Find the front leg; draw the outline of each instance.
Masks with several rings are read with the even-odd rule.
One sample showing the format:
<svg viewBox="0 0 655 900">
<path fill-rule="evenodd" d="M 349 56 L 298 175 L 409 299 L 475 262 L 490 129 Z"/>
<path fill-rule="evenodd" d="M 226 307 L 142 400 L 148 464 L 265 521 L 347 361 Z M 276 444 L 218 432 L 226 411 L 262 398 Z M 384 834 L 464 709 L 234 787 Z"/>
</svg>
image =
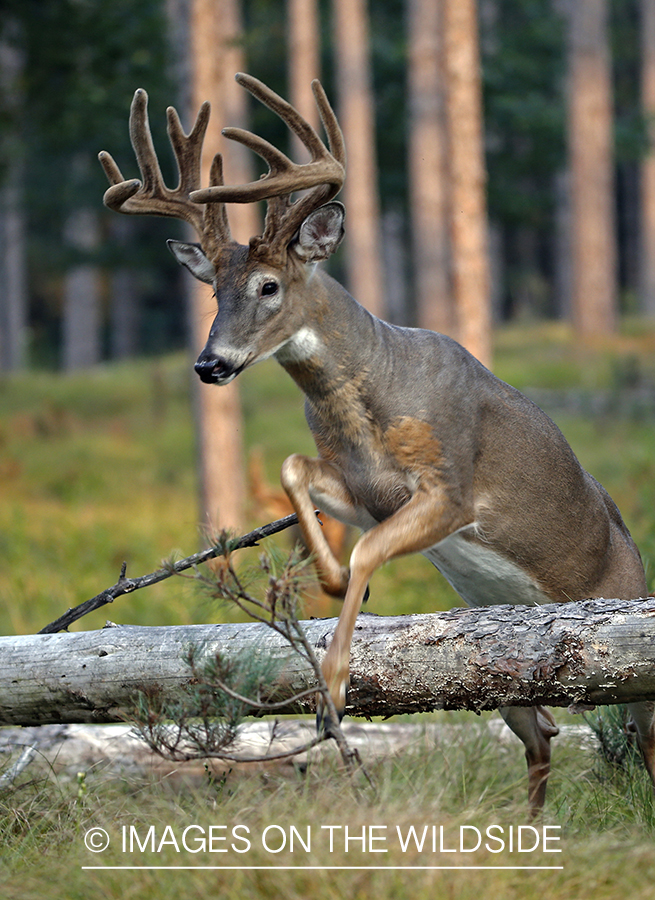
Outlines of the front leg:
<svg viewBox="0 0 655 900">
<path fill-rule="evenodd" d="M 419 487 L 414 495 L 392 515 L 365 533 L 353 548 L 350 560 L 350 577 L 344 603 L 332 640 L 322 664 L 322 670 L 339 717 L 343 715 L 349 678 L 350 648 L 356 620 L 370 579 L 374 571 L 385 562 L 395 557 L 425 550 L 442 540 L 456 530 L 468 524 L 460 507 L 447 502 L 446 493 L 441 483 L 433 483 L 428 486 Z M 329 722 L 319 704 L 318 717 L 320 725 L 329 729 Z"/>
<path fill-rule="evenodd" d="M 336 466 L 319 458 L 314 459 L 295 453 L 284 461 L 281 474 L 281 482 L 296 512 L 305 543 L 313 557 L 321 586 L 330 595 L 344 598 L 347 589 L 349 574 L 348 569 L 342 566 L 334 555 L 325 537 L 322 527 L 315 514 L 315 506 L 310 493 L 324 497 L 331 513 L 340 520 L 349 523 L 357 521 L 354 501 Z"/>
</svg>

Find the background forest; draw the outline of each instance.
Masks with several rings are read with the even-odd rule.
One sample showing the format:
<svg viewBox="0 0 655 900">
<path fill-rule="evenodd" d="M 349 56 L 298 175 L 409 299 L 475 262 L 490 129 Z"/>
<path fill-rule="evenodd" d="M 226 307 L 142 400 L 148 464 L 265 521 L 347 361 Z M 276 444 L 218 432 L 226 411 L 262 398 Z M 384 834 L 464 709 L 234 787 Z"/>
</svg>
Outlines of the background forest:
<svg viewBox="0 0 655 900">
<path fill-rule="evenodd" d="M 140 85 L 149 91 L 152 126 L 164 165 L 170 163 L 165 134 L 165 106 L 173 102 L 191 122 L 192 77 L 188 51 L 189 0 L 116 0 L 110 4 L 84 0 L 3 0 L 0 12 L 0 248 L 1 318 L 0 367 L 5 370 L 23 366 L 76 368 L 109 358 L 166 351 L 184 344 L 183 279 L 162 243 L 179 228 L 171 222 L 123 220 L 102 208 L 105 179 L 95 158 L 99 149 L 108 148 L 131 176 L 135 166 L 127 135 L 127 114 L 134 89 Z M 566 3 L 549 0 L 482 0 L 478 5 L 479 45 L 481 49 L 491 295 L 494 319 L 571 317 L 571 208 L 567 146 L 567 95 L 574 87 L 570 61 L 572 38 Z M 389 0 L 369 5 L 367 26 L 377 167 L 378 253 L 385 267 L 380 311 L 396 322 L 415 324 L 419 319 L 411 203 L 411 140 L 419 112 L 408 84 L 414 7 L 439 4 Z M 654 311 L 640 268 L 641 167 L 648 149 L 640 83 L 646 53 L 648 0 L 621 0 L 590 5 L 607 8 L 607 30 L 599 33 L 611 72 L 613 233 L 618 257 L 613 301 L 621 312 Z M 235 35 L 244 67 L 284 95 L 289 95 L 290 3 L 242 0 Z M 319 6 L 320 75 L 339 112 L 339 54 L 335 45 L 335 5 L 323 1 Z M 283 127 L 254 107 L 252 124 L 286 145 Z M 356 159 L 355 135 L 346 134 L 350 158 Z M 344 4 L 351 19 L 362 4 Z M 352 180 L 365 175 L 351 167 Z"/>
<path fill-rule="evenodd" d="M 248 126 L 286 150 L 290 141 L 283 125 L 234 85 L 235 71 L 250 71 L 293 102 L 309 121 L 316 123 L 316 108 L 307 95 L 311 78 L 320 75 L 335 106 L 346 138 L 349 176 L 342 195 L 349 213 L 345 246 L 331 264 L 334 273 L 367 308 L 393 322 L 432 328 L 451 335 L 491 366 L 493 323 L 562 320 L 583 343 L 614 335 L 623 315 L 655 315 L 655 153 L 647 136 L 655 105 L 655 0 L 457 0 L 397 0 L 367 5 L 365 0 L 138 0 L 101 3 L 90 0 L 3 0 L 0 23 L 0 369 L 86 370 L 103 361 L 203 347 L 214 304 L 210 294 L 178 268 L 164 246 L 164 238 L 183 236 L 181 223 L 118 216 L 101 206 L 106 183 L 96 159 L 99 149 L 109 149 L 128 177 L 137 174 L 127 130 L 128 106 L 136 86 L 149 91 L 152 130 L 167 182 L 176 183 L 165 133 L 165 106 L 175 104 L 188 129 L 202 100 L 210 99 L 213 107 L 203 166 L 219 147 L 225 156 L 227 180 L 236 183 L 258 177 L 260 161 L 219 134 L 224 124 Z M 194 386 L 202 515 L 227 527 L 243 527 L 246 496 L 241 403 L 237 384 L 218 392 Z M 231 205 L 232 232 L 243 243 L 260 230 L 261 210 Z"/>
</svg>

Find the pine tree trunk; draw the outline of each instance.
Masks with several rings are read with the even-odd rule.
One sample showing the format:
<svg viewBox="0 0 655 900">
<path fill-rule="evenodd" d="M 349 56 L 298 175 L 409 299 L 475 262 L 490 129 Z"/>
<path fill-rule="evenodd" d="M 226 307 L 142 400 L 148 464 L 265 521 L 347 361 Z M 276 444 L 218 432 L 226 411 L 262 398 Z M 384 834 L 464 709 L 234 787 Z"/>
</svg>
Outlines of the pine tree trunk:
<svg viewBox="0 0 655 900">
<path fill-rule="evenodd" d="M 413 310 L 410 306 L 407 289 L 406 252 L 404 237 L 404 217 L 401 209 L 392 207 L 384 211 L 381 221 L 383 254 L 383 266 L 387 300 L 387 306 L 386 313 L 389 320 L 396 324 L 407 326 L 414 324 Z"/>
<path fill-rule="evenodd" d="M 347 210 L 346 229 L 346 259 L 348 288 L 358 301 L 375 315 L 383 316 L 387 313 L 381 261 L 381 233 L 375 143 L 375 121 L 369 48 L 368 21 L 366 0 L 334 0 L 334 36 L 339 119 L 345 138 L 348 160 L 348 171 L 343 194 Z"/>
<path fill-rule="evenodd" d="M 641 0 L 641 96 L 642 112 L 646 125 L 648 141 L 646 153 L 641 161 L 640 182 L 640 270 L 639 287 L 641 310 L 651 318 L 655 318 L 655 0 Z"/>
<path fill-rule="evenodd" d="M 226 125 L 243 125 L 245 99 L 232 77 L 243 69 L 242 53 L 236 41 L 241 31 L 238 0 L 192 0 L 190 32 L 190 52 L 192 63 L 192 107 L 195 113 L 204 100 L 211 100 L 212 112 L 205 140 L 202 168 L 202 184 L 208 184 L 211 160 L 215 152 L 224 151 L 226 180 L 236 183 L 251 180 L 241 147 L 221 138 L 221 129 Z M 198 436 L 201 522 L 211 528 L 243 529 L 245 513 L 245 483 L 242 415 L 238 387 L 235 382 L 219 388 L 204 384 L 195 379 Z M 192 287 L 193 344 L 196 354 L 204 347 L 211 323 L 216 313 L 216 303 L 209 286 L 194 280 Z M 233 236 L 244 244 L 257 230 L 254 206 L 247 205 L 230 205 L 229 214 Z"/>
<path fill-rule="evenodd" d="M 410 120 L 409 133 L 409 166 L 413 277 L 418 326 L 455 336 L 456 324 L 450 280 L 448 217 L 447 139 L 446 135 L 443 56 L 442 3 L 434 0 L 409 0 L 409 57 L 408 80 Z"/>
<path fill-rule="evenodd" d="M 571 219 L 571 205 L 570 172 L 567 167 L 555 173 L 553 181 L 553 191 L 555 206 L 555 225 L 553 238 L 554 244 L 554 308 L 556 317 L 570 321 L 572 317 L 571 309 L 573 290 L 571 239 L 572 226 Z"/>
<path fill-rule="evenodd" d="M 97 266 L 89 262 L 81 262 L 71 266 L 64 277 L 63 295 L 63 366 L 66 371 L 88 368 L 98 364 L 101 359 L 101 279 Z M 97 212 L 90 209 L 81 208 L 71 212 L 65 227 L 65 239 L 71 248 L 83 255 L 96 249 L 99 241 L 99 228 Z"/>
<path fill-rule="evenodd" d="M 109 285 L 110 301 L 110 345 L 109 352 L 112 359 L 124 359 L 136 356 L 139 348 L 139 314 L 137 281 L 134 270 L 122 267 L 112 273 Z"/>
<path fill-rule="evenodd" d="M 126 267 L 119 267 L 112 271 L 109 281 L 110 358 L 115 359 L 123 359 L 135 356 L 139 349 L 139 323 L 140 317 L 138 283 L 135 271 Z M 110 221 L 110 228 L 113 239 L 119 247 L 125 247 L 132 238 L 134 231 L 133 224 L 129 217 L 115 216 Z"/>
<path fill-rule="evenodd" d="M 14 371 L 23 367 L 26 361 L 27 341 L 27 311 L 28 303 L 25 228 L 23 206 L 23 173 L 20 138 L 16 133 L 11 133 L 7 130 L 0 138 L 0 156 L 6 168 L 2 174 L 0 191 L 0 371 Z M 18 118 L 21 97 L 20 76 L 23 66 L 22 54 L 8 43 L 0 29 L 0 94 L 3 98 L 6 110 Z M 5 29 L 10 29 L 10 21 L 5 23 Z"/>
<path fill-rule="evenodd" d="M 618 290 L 614 184 L 611 75 L 607 27 L 608 0 L 575 0 L 569 8 L 569 82 L 568 86 L 569 150 L 571 176 L 572 256 L 572 317 L 576 333 L 582 338 L 611 334 L 616 328 Z"/>
<path fill-rule="evenodd" d="M 320 78 L 320 51 L 319 20 L 317 0 L 287 0 L 288 43 L 289 55 L 288 79 L 289 83 L 289 99 L 291 103 L 314 129 L 320 131 L 320 119 L 311 88 L 312 79 Z M 291 138 L 291 157 L 299 162 L 309 161 L 309 153 L 295 133 Z"/>
<path fill-rule="evenodd" d="M 2 287 L 0 294 L 0 371 L 15 371 L 24 367 L 26 361 L 27 339 L 27 283 L 25 233 L 19 165 L 15 165 L 8 171 L 6 183 L 0 186 L 0 283 Z"/>
<path fill-rule="evenodd" d="M 459 341 L 484 364 L 489 366 L 491 361 L 491 313 L 485 184 L 484 138 L 476 0 L 443 0 L 443 27 L 447 101 L 446 110 L 449 143 L 450 231 L 454 291 Z"/>
</svg>

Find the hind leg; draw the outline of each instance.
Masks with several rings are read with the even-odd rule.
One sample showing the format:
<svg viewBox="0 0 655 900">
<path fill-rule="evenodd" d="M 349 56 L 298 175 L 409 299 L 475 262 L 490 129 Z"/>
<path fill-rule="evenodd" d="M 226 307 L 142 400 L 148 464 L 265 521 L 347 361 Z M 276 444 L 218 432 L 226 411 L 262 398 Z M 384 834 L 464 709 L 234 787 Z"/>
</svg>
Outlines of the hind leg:
<svg viewBox="0 0 655 900">
<path fill-rule="evenodd" d="M 631 717 L 630 728 L 636 733 L 638 745 L 648 772 L 653 783 L 655 786 L 655 703 L 650 700 L 637 703 L 629 704 L 628 709 Z"/>
<path fill-rule="evenodd" d="M 618 559 L 607 584 L 603 583 L 593 597 L 615 597 L 625 600 L 629 600 L 648 596 L 648 589 L 639 552 L 626 531 L 623 535 L 624 541 L 617 540 L 617 530 L 613 534 L 613 548 Z M 631 719 L 628 728 L 636 734 L 638 745 L 651 780 L 655 787 L 655 701 L 644 701 L 627 705 Z"/>
<path fill-rule="evenodd" d="M 551 713 L 545 707 L 538 706 L 534 707 L 504 707 L 498 710 L 508 726 L 524 744 L 528 771 L 528 794 L 530 816 L 535 816 L 541 812 L 545 800 L 547 781 L 550 770 L 550 739 L 558 734 L 559 730 Z"/>
</svg>

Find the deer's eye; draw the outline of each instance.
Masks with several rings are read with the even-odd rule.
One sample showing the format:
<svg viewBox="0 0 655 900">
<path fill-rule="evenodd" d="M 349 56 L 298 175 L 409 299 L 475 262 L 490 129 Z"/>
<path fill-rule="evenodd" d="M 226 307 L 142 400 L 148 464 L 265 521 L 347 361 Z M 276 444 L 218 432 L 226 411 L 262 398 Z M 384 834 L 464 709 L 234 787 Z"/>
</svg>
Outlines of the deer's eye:
<svg viewBox="0 0 655 900">
<path fill-rule="evenodd" d="M 278 286 L 277 282 L 270 280 L 263 283 L 261 287 L 261 296 L 272 296 L 276 294 L 278 290 Z"/>
</svg>

